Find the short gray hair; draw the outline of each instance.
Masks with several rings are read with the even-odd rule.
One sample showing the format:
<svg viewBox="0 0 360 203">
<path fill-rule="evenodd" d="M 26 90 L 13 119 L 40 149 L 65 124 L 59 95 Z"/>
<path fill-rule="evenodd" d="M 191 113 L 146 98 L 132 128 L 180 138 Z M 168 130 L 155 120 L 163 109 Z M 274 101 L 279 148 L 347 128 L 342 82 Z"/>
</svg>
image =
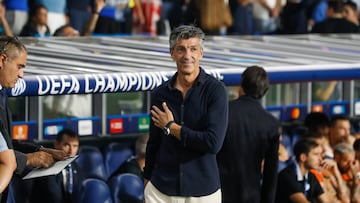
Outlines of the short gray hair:
<svg viewBox="0 0 360 203">
<path fill-rule="evenodd" d="M 188 25 L 182 25 L 180 26 L 175 28 L 171 33 L 169 39 L 170 46 L 170 50 L 173 50 L 175 46 L 177 41 L 180 39 L 187 39 L 196 37 L 199 38 L 201 48 L 204 48 L 204 44 L 203 42 L 205 38 L 205 35 L 203 31 L 199 28 L 194 26 Z"/>
<path fill-rule="evenodd" d="M 0 39 L 0 54 L 4 54 L 8 56 L 9 60 L 12 60 L 20 55 L 20 52 L 27 52 L 27 50 L 25 46 L 17 37 L 1 36 Z"/>
<path fill-rule="evenodd" d="M 343 154 L 353 153 L 355 152 L 352 146 L 352 145 L 345 143 L 341 143 L 337 144 L 334 148 L 334 154 L 345 155 Z"/>
</svg>

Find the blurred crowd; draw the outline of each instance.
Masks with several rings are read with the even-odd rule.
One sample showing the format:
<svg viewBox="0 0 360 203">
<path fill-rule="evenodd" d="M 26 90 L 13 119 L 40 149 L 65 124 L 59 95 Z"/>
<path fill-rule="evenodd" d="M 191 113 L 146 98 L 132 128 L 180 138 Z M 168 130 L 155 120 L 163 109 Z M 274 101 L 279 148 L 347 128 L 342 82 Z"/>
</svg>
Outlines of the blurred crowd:
<svg viewBox="0 0 360 203">
<path fill-rule="evenodd" d="M 108 35 L 118 35 L 143 34 L 152 36 L 159 35 L 168 35 L 174 27 L 184 24 L 190 24 L 201 27 L 207 35 L 248 35 L 281 34 L 328 33 L 355 33 L 359 31 L 359 15 L 358 0 L 78 0 L 2 0 L 0 7 L 0 32 L 9 36 L 13 35 L 42 37 L 47 36 L 86 36 L 94 34 Z"/>
</svg>

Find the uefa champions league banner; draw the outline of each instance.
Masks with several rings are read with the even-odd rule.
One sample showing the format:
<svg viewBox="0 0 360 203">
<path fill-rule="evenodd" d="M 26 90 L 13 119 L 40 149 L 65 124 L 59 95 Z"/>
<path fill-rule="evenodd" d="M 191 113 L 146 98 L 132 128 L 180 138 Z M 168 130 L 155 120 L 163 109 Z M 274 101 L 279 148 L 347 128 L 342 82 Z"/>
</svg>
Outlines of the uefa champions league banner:
<svg viewBox="0 0 360 203">
<path fill-rule="evenodd" d="M 97 74 L 69 75 L 45 75 L 29 76 L 18 80 L 15 87 L 9 91 L 10 96 L 35 96 L 52 95 L 75 94 L 88 94 L 101 93 L 124 92 L 147 91 L 153 89 L 169 79 L 176 72 L 143 72 L 139 73 L 119 73 Z M 209 71 L 214 73 L 212 74 L 216 77 L 216 71 Z"/>
<path fill-rule="evenodd" d="M 153 89 L 172 77 L 176 70 L 172 71 L 146 72 L 133 73 L 135 72 L 126 72 L 95 74 L 67 75 L 38 75 L 27 76 L 23 79 L 19 79 L 15 87 L 8 92 L 10 96 L 35 96 L 52 95 L 75 94 L 87 94 L 102 93 L 125 92 L 148 91 Z M 360 79 L 360 64 L 335 64 L 330 66 L 318 65 L 310 65 L 294 67 L 271 67 L 265 68 L 268 72 L 271 83 L 286 83 L 299 82 L 318 81 L 341 80 L 349 80 Z M 228 86 L 238 86 L 240 83 L 241 75 L 245 68 L 244 66 L 237 69 L 205 69 L 206 72 L 221 81 Z"/>
</svg>

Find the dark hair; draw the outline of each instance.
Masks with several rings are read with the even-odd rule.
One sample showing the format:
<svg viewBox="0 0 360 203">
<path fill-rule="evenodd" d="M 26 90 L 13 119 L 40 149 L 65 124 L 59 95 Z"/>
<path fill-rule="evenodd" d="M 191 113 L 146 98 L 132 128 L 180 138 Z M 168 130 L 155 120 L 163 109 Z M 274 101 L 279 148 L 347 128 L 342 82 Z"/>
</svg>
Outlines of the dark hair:
<svg viewBox="0 0 360 203">
<path fill-rule="evenodd" d="M 66 29 L 68 27 L 73 27 L 69 24 L 66 24 L 62 26 L 57 29 L 56 30 L 53 35 L 54 36 L 65 36 L 64 33 L 64 29 Z"/>
<path fill-rule="evenodd" d="M 343 5 L 344 7 L 346 5 L 350 7 L 353 11 L 357 12 L 357 5 L 354 1 L 348 0 L 349 1 L 345 1 Z"/>
<path fill-rule="evenodd" d="M 17 37 L 1 36 L 0 39 L 0 53 L 3 54 L 7 55 L 10 60 L 11 60 L 20 55 L 20 52 L 27 52 L 27 50 L 25 46 Z"/>
<path fill-rule="evenodd" d="M 32 5 L 34 6 L 30 9 L 29 16 L 29 20 L 34 17 L 39 13 L 40 9 L 43 9 L 48 10 L 46 6 L 42 4 L 35 4 L 37 5 Z"/>
<path fill-rule="evenodd" d="M 66 128 L 62 130 L 57 134 L 56 141 L 56 142 L 60 143 L 63 139 L 65 135 L 66 135 L 72 138 L 76 138 L 79 139 L 79 137 L 76 132 L 70 129 Z"/>
<path fill-rule="evenodd" d="M 341 13 L 343 9 L 343 2 L 340 0 L 328 0 L 327 5 L 328 3 L 328 8 L 332 8 L 335 13 Z"/>
<path fill-rule="evenodd" d="M 358 151 L 359 149 L 360 151 L 360 139 L 356 139 L 353 145 L 354 150 Z"/>
<path fill-rule="evenodd" d="M 308 139 L 304 138 L 306 139 L 300 139 L 294 146 L 294 154 L 297 161 L 301 160 L 300 159 L 300 155 L 304 153 L 305 154 L 307 155 L 312 149 L 317 147 L 320 145 L 317 142 L 312 139 Z"/>
<path fill-rule="evenodd" d="M 308 131 L 313 132 L 318 132 L 316 131 L 320 128 L 326 127 L 329 127 L 329 118 L 325 113 L 321 112 L 311 112 L 305 116 L 304 124 L 308 129 Z"/>
<path fill-rule="evenodd" d="M 256 66 L 250 66 L 243 72 L 241 80 L 241 86 L 244 91 L 246 95 L 248 95 L 256 99 L 259 99 L 263 97 L 267 91 L 269 87 L 269 80 L 266 72 L 262 67 Z"/>
<path fill-rule="evenodd" d="M 176 43 L 179 39 L 187 39 L 196 37 L 199 38 L 201 48 L 204 48 L 203 42 L 205 37 L 205 35 L 203 31 L 199 28 L 194 26 L 188 25 L 182 25 L 180 26 L 175 28 L 171 33 L 169 38 L 170 50 L 171 50 L 175 47 Z"/>
<path fill-rule="evenodd" d="M 335 115 L 337 116 L 333 116 L 330 120 L 330 126 L 333 127 L 337 122 L 337 121 L 341 120 L 345 120 L 350 122 L 350 120 L 347 116 L 341 115 Z"/>
</svg>

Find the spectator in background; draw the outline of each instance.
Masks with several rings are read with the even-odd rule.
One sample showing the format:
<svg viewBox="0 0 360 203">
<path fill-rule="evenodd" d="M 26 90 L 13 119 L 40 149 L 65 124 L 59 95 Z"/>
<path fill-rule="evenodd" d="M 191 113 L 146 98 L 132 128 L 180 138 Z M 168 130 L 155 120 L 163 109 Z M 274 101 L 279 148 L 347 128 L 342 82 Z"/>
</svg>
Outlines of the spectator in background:
<svg viewBox="0 0 360 203">
<path fill-rule="evenodd" d="M 329 142 L 330 146 L 334 149 L 334 147 L 338 144 L 343 142 L 348 144 L 353 145 L 355 139 L 350 133 L 351 124 L 349 118 L 345 116 L 339 115 L 332 117 L 330 123 L 329 138 Z"/>
<path fill-rule="evenodd" d="M 33 8 L 32 8 L 30 13 L 30 17 L 28 21 L 22 29 L 20 36 L 26 36 L 41 37 L 50 36 L 50 30 L 47 24 L 48 13 L 47 8 L 43 5 L 38 5 Z"/>
<path fill-rule="evenodd" d="M 3 4 L 4 3 L 0 3 L 0 24 L 1 24 L 0 28 L 0 32 L 3 36 L 4 35 L 12 37 L 13 35 L 13 33 L 8 23 L 6 16 L 6 9 Z"/>
<path fill-rule="evenodd" d="M 281 9 L 281 0 L 255 0 L 253 4 L 254 27 L 254 33 L 257 34 L 270 34 L 275 33 L 275 31 L 279 28 L 277 28 L 279 21 L 279 17 Z"/>
<path fill-rule="evenodd" d="M 295 144 L 294 148 L 294 152 L 296 160 L 293 164 L 289 165 L 278 174 L 278 180 L 276 196 L 276 203 L 301 202 L 313 202 L 317 201 L 322 202 L 331 202 L 325 194 L 320 184 L 316 178 L 312 173 L 308 173 L 310 169 L 315 169 L 319 168 L 322 160 L 321 155 L 322 150 L 320 145 L 313 140 L 309 139 L 301 139 Z"/>
<path fill-rule="evenodd" d="M 34 179 L 30 202 L 35 203 L 76 203 L 77 192 L 79 187 L 84 178 L 80 168 L 75 161 L 73 162 L 60 172 L 60 173 L 56 175 L 41 177 Z M 62 129 L 58 134 L 54 142 L 54 147 L 55 149 L 64 151 L 68 156 L 73 157 L 78 154 L 79 144 L 79 137 L 73 130 L 69 129 Z"/>
<path fill-rule="evenodd" d="M 85 26 L 88 22 L 90 19 L 91 14 L 93 11 L 92 12 L 92 7 L 91 5 L 93 0 L 67 0 L 66 3 L 67 10 L 67 14 L 69 18 L 69 22 L 68 22 L 75 30 L 79 30 L 79 31 L 83 30 Z M 99 11 L 94 11 L 95 13 Z"/>
<path fill-rule="evenodd" d="M 333 202 L 346 202 L 346 203 L 350 202 L 350 198 L 349 191 L 345 182 L 343 179 L 339 169 L 336 162 L 332 159 L 323 159 L 323 160 L 320 167 L 316 169 L 314 168 L 310 169 L 309 172 L 316 176 L 316 177 L 318 181 L 322 187 L 326 196 Z"/>
<path fill-rule="evenodd" d="M 355 156 L 356 160 L 360 163 L 360 139 L 356 139 L 353 145 L 354 150 L 355 152 Z"/>
<path fill-rule="evenodd" d="M 29 11 L 28 4 L 28 0 L 4 0 L 3 2 L 6 8 L 6 18 L 9 24 L 11 30 L 14 35 L 19 35 L 23 27 L 26 23 L 28 19 L 28 9 Z M 8 34 L 7 34 L 9 36 L 13 36 Z"/>
<path fill-rule="evenodd" d="M 243 202 L 249 202 L 256 203 L 265 202 L 270 203 L 275 201 L 275 188 L 277 177 L 278 154 L 279 142 L 279 124 L 277 120 L 263 108 L 259 101 L 265 94 L 269 87 L 269 80 L 266 72 L 262 67 L 254 66 L 250 66 L 243 71 L 241 82 L 241 89 L 245 93 L 236 100 L 230 101 L 229 106 L 229 113 L 227 131 L 223 145 L 217 156 L 221 182 L 222 198 L 222 203 Z M 264 165 L 263 174 L 261 168 L 262 160 L 265 160 Z"/>
<path fill-rule="evenodd" d="M 312 88 L 312 98 L 313 102 L 318 102 L 335 101 L 339 101 L 341 98 L 342 87 L 342 83 L 340 82 L 335 81 L 331 81 L 329 82 L 314 82 L 312 83 L 313 87 Z"/>
<path fill-rule="evenodd" d="M 72 37 L 77 36 L 91 36 L 95 29 L 99 16 L 100 11 L 102 10 L 105 5 L 104 0 L 94 0 L 94 11 L 91 15 L 88 21 L 84 27 L 80 34 L 79 31 L 75 28 L 69 24 L 64 25 L 59 28 L 55 31 L 54 36 Z M 66 96 L 68 95 L 63 95 Z"/>
<path fill-rule="evenodd" d="M 253 8 L 253 0 L 229 0 L 229 4 L 231 11 L 231 12 L 233 19 L 233 25 L 229 28 L 228 32 L 229 34 L 240 35 L 250 35 L 254 33 L 254 29 Z"/>
<path fill-rule="evenodd" d="M 336 162 L 341 173 L 343 179 L 346 183 L 349 192 L 348 192 L 351 202 L 360 202 L 360 177 L 359 162 L 356 161 L 355 157 L 355 153 L 353 148 L 352 145 L 345 143 L 338 143 L 334 148 L 334 159 Z"/>
<path fill-rule="evenodd" d="M 163 34 L 169 35 L 172 29 L 182 24 L 183 24 L 183 8 L 181 7 L 185 6 L 185 1 L 183 0 L 162 0 L 161 16 L 161 20 L 163 21 L 165 28 Z M 169 23 L 170 29 L 168 33 L 167 26 L 167 21 Z"/>
<path fill-rule="evenodd" d="M 221 29 L 231 26 L 233 21 L 230 9 L 228 5 L 222 0 L 194 0 L 190 1 L 188 13 L 192 13 L 194 15 L 188 14 L 186 15 L 192 17 L 185 20 L 189 23 L 195 23 L 199 25 L 204 32 L 208 35 L 221 35 Z"/>
<path fill-rule="evenodd" d="M 136 7 L 136 12 L 135 17 L 137 14 L 138 18 L 134 21 L 142 25 L 145 21 L 143 12 L 140 0 L 105 0 L 105 6 L 98 15 L 100 15 L 94 32 L 100 34 L 132 34 L 132 29 L 134 20 L 133 17 L 133 8 Z"/>
<path fill-rule="evenodd" d="M 227 93 L 224 84 L 208 74 L 201 68 L 199 63 L 203 55 L 205 33 L 200 28 L 183 25 L 174 29 L 169 37 L 171 58 L 176 62 L 177 71 L 173 77 L 155 89 L 151 94 L 151 114 L 150 131 L 146 154 L 146 162 L 144 170 L 145 186 L 144 194 L 146 203 L 186 202 L 190 203 L 197 202 L 204 202 L 221 203 L 221 196 L 220 181 L 216 159 L 216 155 L 222 146 L 227 124 L 228 111 Z"/>
<path fill-rule="evenodd" d="M 143 171 L 145 164 L 146 148 L 149 137 L 150 136 L 146 134 L 141 136 L 137 138 L 135 145 L 135 156 L 129 159 L 110 175 L 109 180 L 113 177 L 123 173 L 131 173 L 136 175 L 142 179 L 140 180 L 144 180 Z"/>
<path fill-rule="evenodd" d="M 328 116 L 325 113 L 321 112 L 311 112 L 305 116 L 304 124 L 307 129 L 307 133 L 305 136 L 308 138 L 312 138 L 316 139 L 319 144 L 323 147 L 323 151 L 324 155 L 323 158 L 333 158 L 333 151 L 329 143 L 329 130 L 330 120 Z"/>
<path fill-rule="evenodd" d="M 323 159 L 319 168 L 310 169 L 310 172 L 315 175 L 317 179 L 321 185 L 326 195 L 335 202 L 349 202 L 350 200 L 347 187 L 345 183 L 342 178 L 341 174 L 336 163 L 333 159 L 333 151 L 330 146 L 328 141 L 329 131 L 329 119 L 325 113 L 319 112 L 310 112 L 305 118 L 304 125 L 307 127 L 308 131 L 306 135 L 305 134 L 306 138 L 314 140 L 322 147 L 322 151 L 321 155 Z"/>
<path fill-rule="evenodd" d="M 303 34 L 308 33 L 308 12 L 310 5 L 311 7 L 312 0 L 286 0 L 286 3 L 282 10 L 281 15 L 281 24 L 280 33 L 283 34 Z"/>
<path fill-rule="evenodd" d="M 158 22 L 160 19 L 161 8 L 162 2 L 161 0 L 139 0 L 139 5 L 137 2 L 135 3 L 136 7 L 134 15 L 134 20 L 132 32 L 135 34 L 148 34 L 153 36 L 157 35 L 157 26 Z M 137 7 L 139 6 L 140 8 Z"/>
<path fill-rule="evenodd" d="M 359 27 L 359 20 L 357 10 L 357 4 L 354 2 L 350 0 L 346 1 L 345 1 L 343 9 L 343 14 L 345 19 L 353 23 Z"/>
<path fill-rule="evenodd" d="M 57 28 L 68 23 L 68 19 L 66 17 L 66 0 L 29 0 L 30 6 L 31 4 L 30 9 L 37 5 L 44 5 L 48 10 L 48 14 L 47 25 L 49 26 L 50 32 L 52 35 L 54 33 Z"/>
<path fill-rule="evenodd" d="M 309 8 L 308 9 L 307 14 L 308 12 L 308 29 L 309 33 L 311 31 L 313 26 L 317 23 L 319 23 L 325 20 L 327 16 L 326 17 L 327 4 L 327 0 L 314 0 L 313 3 L 311 3 Z"/>
<path fill-rule="evenodd" d="M 329 0 L 328 2 L 327 15 L 327 19 L 319 23 L 315 24 L 312 30 L 310 31 L 313 33 L 356 33 L 359 31 L 357 25 L 345 19 L 342 12 L 343 10 L 343 2 L 340 0 Z"/>
</svg>

